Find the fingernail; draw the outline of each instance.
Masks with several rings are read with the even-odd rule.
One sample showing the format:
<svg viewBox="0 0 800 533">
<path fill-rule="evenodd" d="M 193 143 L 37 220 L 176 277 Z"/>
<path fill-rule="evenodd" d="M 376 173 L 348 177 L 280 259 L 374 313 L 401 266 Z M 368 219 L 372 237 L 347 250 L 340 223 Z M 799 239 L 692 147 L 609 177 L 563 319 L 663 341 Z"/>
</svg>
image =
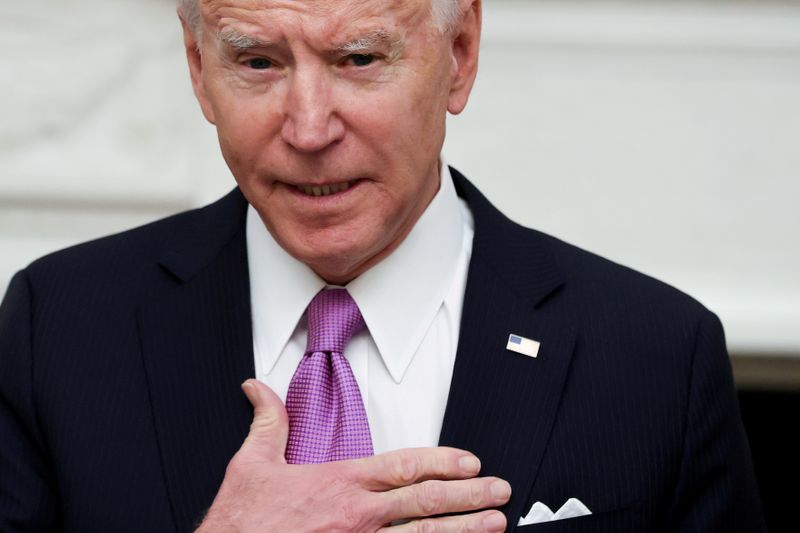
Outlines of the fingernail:
<svg viewBox="0 0 800 533">
<path fill-rule="evenodd" d="M 506 481 L 502 480 L 498 480 L 493 482 L 490 486 L 490 492 L 493 497 L 499 500 L 506 500 L 510 498 L 511 492 L 511 487 Z"/>
<path fill-rule="evenodd" d="M 477 474 L 480 470 L 481 466 L 480 462 L 478 458 L 474 456 L 464 456 L 459 459 L 459 465 L 462 470 L 470 474 Z"/>
<path fill-rule="evenodd" d="M 483 526 L 486 531 L 493 532 L 501 532 L 505 530 L 506 524 L 505 516 L 500 513 L 492 513 L 486 517 L 483 521 Z"/>
<path fill-rule="evenodd" d="M 244 393 L 248 398 L 248 399 L 252 400 L 255 393 L 255 387 L 248 381 L 247 381 L 243 383 L 242 382 L 241 387 Z"/>
</svg>

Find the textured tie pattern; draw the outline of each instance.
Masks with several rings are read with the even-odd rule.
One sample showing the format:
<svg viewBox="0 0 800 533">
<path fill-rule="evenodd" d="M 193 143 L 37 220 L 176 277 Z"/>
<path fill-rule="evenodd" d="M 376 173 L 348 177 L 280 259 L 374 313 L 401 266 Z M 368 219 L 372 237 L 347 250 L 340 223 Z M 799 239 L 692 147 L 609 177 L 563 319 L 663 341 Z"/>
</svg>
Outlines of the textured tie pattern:
<svg viewBox="0 0 800 533">
<path fill-rule="evenodd" d="M 327 289 L 317 294 L 307 308 L 308 336 L 306 352 L 289 385 L 286 402 L 290 425 L 286 454 L 287 462 L 294 464 L 318 463 L 366 457 L 374 454 L 367 417 L 359 388 L 349 364 L 342 354 L 351 337 L 365 325 L 357 305 L 345 289 Z"/>
</svg>

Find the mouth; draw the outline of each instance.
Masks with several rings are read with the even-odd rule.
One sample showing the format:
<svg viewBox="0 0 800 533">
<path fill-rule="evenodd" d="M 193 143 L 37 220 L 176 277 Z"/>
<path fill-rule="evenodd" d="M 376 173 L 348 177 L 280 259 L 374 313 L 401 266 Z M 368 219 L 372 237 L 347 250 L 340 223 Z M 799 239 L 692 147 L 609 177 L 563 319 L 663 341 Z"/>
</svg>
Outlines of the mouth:
<svg viewBox="0 0 800 533">
<path fill-rule="evenodd" d="M 308 196 L 314 196 L 321 197 L 328 196 L 346 191 L 359 180 L 351 180 L 345 182 L 321 185 L 295 185 L 295 189 Z"/>
</svg>

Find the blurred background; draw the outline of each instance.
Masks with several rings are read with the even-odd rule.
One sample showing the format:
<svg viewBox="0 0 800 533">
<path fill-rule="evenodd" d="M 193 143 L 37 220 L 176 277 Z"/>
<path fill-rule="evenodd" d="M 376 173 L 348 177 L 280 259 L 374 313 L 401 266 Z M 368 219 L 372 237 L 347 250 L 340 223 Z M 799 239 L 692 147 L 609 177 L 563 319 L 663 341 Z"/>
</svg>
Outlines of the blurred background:
<svg viewBox="0 0 800 533">
<path fill-rule="evenodd" d="M 772 531 L 799 531 L 792 507 L 800 493 L 797 488 L 799 440 L 789 430 L 800 422 L 800 1 L 660 1 L 484 0 L 484 37 L 479 78 L 466 113 L 450 120 L 444 155 L 512 218 L 666 281 L 691 294 L 718 313 L 725 325 L 744 417 Z M 0 291 L 4 290 L 13 273 L 44 253 L 208 203 L 235 184 L 219 153 L 213 128 L 205 123 L 191 92 L 173 0 L 38 0 L 34 5 L 6 0 L 0 6 Z"/>
</svg>

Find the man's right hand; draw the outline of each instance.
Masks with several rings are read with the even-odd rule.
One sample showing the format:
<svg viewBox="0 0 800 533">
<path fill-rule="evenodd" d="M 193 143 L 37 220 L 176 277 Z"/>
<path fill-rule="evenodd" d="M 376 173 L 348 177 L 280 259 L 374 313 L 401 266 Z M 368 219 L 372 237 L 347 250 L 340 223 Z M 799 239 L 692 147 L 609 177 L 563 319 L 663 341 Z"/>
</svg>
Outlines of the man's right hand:
<svg viewBox="0 0 800 533">
<path fill-rule="evenodd" d="M 254 417 L 248 437 L 229 463 L 222 485 L 198 532 L 346 531 L 400 533 L 409 531 L 448 532 L 477 531 L 498 532 L 506 530 L 504 514 L 492 509 L 508 502 L 511 491 L 509 484 L 498 478 L 479 478 L 480 463 L 474 455 L 462 450 L 442 447 L 399 450 L 363 459 L 308 465 L 291 465 L 286 463 L 284 456 L 288 432 L 288 417 L 281 401 L 265 384 L 251 378 L 243 384 L 243 389 L 254 408 Z M 435 515 L 469 512 L 455 517 Z M 401 520 L 410 521 L 394 526 L 390 523 Z"/>
</svg>

